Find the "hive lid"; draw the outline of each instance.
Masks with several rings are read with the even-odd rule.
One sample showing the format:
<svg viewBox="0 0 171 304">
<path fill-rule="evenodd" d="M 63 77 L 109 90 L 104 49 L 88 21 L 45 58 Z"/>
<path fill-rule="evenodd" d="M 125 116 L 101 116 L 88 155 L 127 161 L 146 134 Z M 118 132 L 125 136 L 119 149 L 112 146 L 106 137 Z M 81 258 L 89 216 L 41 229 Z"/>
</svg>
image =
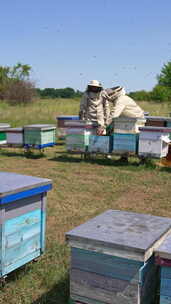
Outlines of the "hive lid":
<svg viewBox="0 0 171 304">
<path fill-rule="evenodd" d="M 148 116 L 146 117 L 147 121 L 151 120 L 152 121 L 171 121 L 171 117 L 156 116 Z"/>
<path fill-rule="evenodd" d="M 61 120 L 79 120 L 79 116 L 75 115 L 70 116 L 64 115 L 59 115 L 61 116 L 57 116 L 56 119 Z"/>
<path fill-rule="evenodd" d="M 75 128 L 84 128 L 88 127 L 89 128 L 93 127 L 97 127 L 97 123 L 96 122 L 81 120 L 77 121 L 66 121 L 64 125 L 68 127 Z"/>
<path fill-rule="evenodd" d="M 109 210 L 66 233 L 66 239 L 72 247 L 80 248 L 104 253 L 141 261 L 146 261 L 153 253 L 155 248 L 158 247 L 163 240 L 171 230 L 171 219 L 167 218 L 129 212 L 114 210 Z"/>
<path fill-rule="evenodd" d="M 52 184 L 52 181 L 49 179 L 42 178 L 24 175 L 16 174 L 17 173 L 0 172 L 0 199 L 8 195 L 15 194 L 15 193 L 24 191 L 38 187 L 44 186 L 47 185 Z"/>
<path fill-rule="evenodd" d="M 168 235 L 164 241 L 162 243 L 155 251 L 155 255 L 161 257 L 159 258 L 171 259 L 171 234 L 169 235 Z"/>
<path fill-rule="evenodd" d="M 9 129 L 5 132 L 10 133 L 18 133 L 23 132 L 23 127 L 18 127 L 14 128 L 7 128 Z"/>
<path fill-rule="evenodd" d="M 145 132 L 156 132 L 167 133 L 171 133 L 171 128 L 164 127 L 150 126 L 143 126 L 145 127 L 140 127 L 139 130 Z"/>
<path fill-rule="evenodd" d="M 0 131 L 3 131 L 10 127 L 10 124 L 4 123 L 0 123 Z"/>
<path fill-rule="evenodd" d="M 56 129 L 56 126 L 52 124 L 31 124 L 33 125 L 28 125 L 24 126 L 24 129 L 30 129 L 34 130 L 32 129 L 39 130 L 49 130 Z"/>
</svg>

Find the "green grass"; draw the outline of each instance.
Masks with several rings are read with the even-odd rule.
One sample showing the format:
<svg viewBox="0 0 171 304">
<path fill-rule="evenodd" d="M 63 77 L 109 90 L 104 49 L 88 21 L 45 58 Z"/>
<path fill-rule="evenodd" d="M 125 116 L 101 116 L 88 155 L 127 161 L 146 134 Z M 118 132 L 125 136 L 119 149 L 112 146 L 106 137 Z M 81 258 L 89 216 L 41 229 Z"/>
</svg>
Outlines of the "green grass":
<svg viewBox="0 0 171 304">
<path fill-rule="evenodd" d="M 65 153 L 65 146 L 59 145 L 54 148 L 47 149 L 44 157 L 39 157 L 37 152 L 33 155 L 27 158 L 21 149 L 0 149 L 0 170 L 49 178 L 53 180 L 53 190 L 49 192 L 48 197 L 47 218 L 46 253 L 39 259 L 37 263 L 29 263 L 23 268 L 13 272 L 7 278 L 6 286 L 0 290 L 0 303 L 17 304 L 67 304 L 69 293 L 69 249 L 65 242 L 65 232 L 82 223 L 107 209 L 118 209 L 171 217 L 171 209 L 170 205 L 171 189 L 170 169 L 161 169 L 156 165 L 156 161 L 149 162 L 148 165 L 138 166 L 138 158 L 131 158 L 128 165 L 121 164 L 116 155 L 111 160 L 107 160 L 99 156 L 98 159 L 82 161 L 79 156 L 72 156 Z M 1 122 L 9 122 L 13 126 L 19 126 L 30 123 L 56 123 L 55 116 L 65 114 L 77 114 L 79 106 L 79 101 L 59 100 L 43 100 L 25 107 L 20 106 L 12 107 L 5 104 L 0 104 L 0 108 Z M 150 110 L 150 114 L 165 115 L 169 113 L 169 108 L 167 104 L 162 105 L 143 102 L 141 104 L 146 111 Z"/>
</svg>

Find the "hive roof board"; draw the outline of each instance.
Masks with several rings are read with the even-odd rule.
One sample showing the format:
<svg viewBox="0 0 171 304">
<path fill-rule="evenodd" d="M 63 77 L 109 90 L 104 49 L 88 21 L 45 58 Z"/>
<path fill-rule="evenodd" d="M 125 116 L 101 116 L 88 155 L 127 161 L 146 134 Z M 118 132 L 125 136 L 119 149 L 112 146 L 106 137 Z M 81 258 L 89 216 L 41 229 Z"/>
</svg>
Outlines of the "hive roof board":
<svg viewBox="0 0 171 304">
<path fill-rule="evenodd" d="M 116 210 L 109 210 L 66 233 L 66 239 L 70 245 L 73 247 L 95 251 L 141 261 L 146 261 L 153 253 L 155 248 L 157 248 L 165 238 L 171 230 L 171 219 L 167 218 L 129 212 Z"/>
<path fill-rule="evenodd" d="M 3 131 L 10 127 L 10 124 L 4 123 L 0 123 L 0 131 Z"/>
<path fill-rule="evenodd" d="M 147 116 L 146 119 L 148 120 L 150 120 L 153 121 L 151 120 L 156 121 L 171 121 L 171 117 L 156 116 Z"/>
<path fill-rule="evenodd" d="M 17 127 L 15 128 L 8 128 L 6 132 L 7 133 L 19 133 L 23 132 L 23 127 Z"/>
<path fill-rule="evenodd" d="M 139 130 L 145 132 L 156 132 L 167 133 L 171 133 L 171 128 L 164 127 L 150 126 L 143 126 L 145 127 L 140 127 Z"/>
<path fill-rule="evenodd" d="M 167 259 L 171 259 L 171 234 L 169 235 L 168 235 L 161 245 L 155 250 L 155 255 L 159 256 L 159 257 Z"/>
<path fill-rule="evenodd" d="M 75 115 L 68 116 L 64 115 L 60 115 L 62 116 L 57 116 L 56 119 L 63 120 L 79 120 L 79 116 Z"/>
<path fill-rule="evenodd" d="M 0 202 L 5 197 L 10 196 L 19 192 L 27 191 L 34 188 L 50 185 L 51 187 L 52 181 L 49 179 L 41 178 L 37 177 L 22 175 L 14 173 L 2 172 L 0 172 Z M 46 191 L 50 189 L 49 186 Z"/>
<path fill-rule="evenodd" d="M 48 130 L 56 129 L 56 126 L 52 124 L 35 124 L 31 125 L 28 125 L 24 126 L 24 129 L 39 130 L 43 130 L 41 131 Z"/>
</svg>

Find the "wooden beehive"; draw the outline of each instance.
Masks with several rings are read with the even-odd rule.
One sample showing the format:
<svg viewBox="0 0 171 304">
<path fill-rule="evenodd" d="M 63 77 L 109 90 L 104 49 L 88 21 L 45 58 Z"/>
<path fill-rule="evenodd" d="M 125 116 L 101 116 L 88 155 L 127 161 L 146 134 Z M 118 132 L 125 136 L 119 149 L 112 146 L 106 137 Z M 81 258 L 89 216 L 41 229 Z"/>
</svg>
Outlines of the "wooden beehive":
<svg viewBox="0 0 171 304">
<path fill-rule="evenodd" d="M 7 143 L 6 136 L 6 130 L 11 127 L 9 126 L 11 125 L 4 123 L 0 123 L 0 145 L 5 144 Z"/>
<path fill-rule="evenodd" d="M 147 116 L 146 119 L 146 124 L 144 125 L 149 126 L 164 127 L 166 127 L 167 123 L 166 122 L 167 118 L 166 117 L 158 116 Z"/>
<path fill-rule="evenodd" d="M 155 265 L 153 253 L 155 249 L 171 231 L 171 219 L 136 213 L 114 210 L 108 210 L 102 214 L 77 227 L 66 234 L 67 241 L 71 248 L 70 283 L 70 296 L 72 300 L 87 304 L 99 303 L 104 304 L 154 304 L 154 300 L 158 283 L 158 267 Z"/>
<path fill-rule="evenodd" d="M 89 121 L 80 121 L 82 120 L 78 121 L 67 122 L 64 124 L 68 127 L 66 133 L 67 133 L 66 138 L 66 147 L 67 151 L 72 152 L 83 152 L 83 153 L 88 151 L 89 141 L 90 135 L 96 134 L 96 131 L 97 125 Z"/>
<path fill-rule="evenodd" d="M 139 141 L 139 150 L 138 154 L 141 156 L 150 157 L 161 158 L 166 156 L 168 152 L 168 145 L 170 141 L 170 138 L 169 138 L 171 130 L 170 128 L 163 127 L 142 127 L 144 128 L 140 128 Z"/>
<path fill-rule="evenodd" d="M 133 154 L 137 153 L 138 148 L 138 144 L 139 134 L 124 134 L 114 133 L 113 136 L 113 153 L 120 154 L 128 153 Z"/>
<path fill-rule="evenodd" d="M 23 146 L 24 142 L 24 135 L 23 128 L 19 127 L 21 128 L 8 128 L 6 132 L 7 142 L 8 145 L 17 146 Z"/>
<path fill-rule="evenodd" d="M 0 172 L 0 232 L 1 230 L 0 239 L 0 250 L 1 254 L 0 273 L 1 278 L 5 276 L 12 271 L 32 260 L 38 257 L 44 252 L 45 246 L 45 232 L 46 210 L 46 199 L 47 193 L 52 187 L 51 180 L 28 176 L 12 173 Z"/>
<path fill-rule="evenodd" d="M 120 133 L 128 134 L 132 134 L 139 133 L 139 127 L 141 127 L 145 125 L 146 119 L 142 118 L 134 118 L 126 117 L 120 116 L 122 117 L 115 118 L 114 121 L 114 133 L 117 133 L 122 134 Z"/>
<path fill-rule="evenodd" d="M 54 146 L 56 143 L 56 128 L 54 125 L 42 124 L 36 124 L 34 125 L 30 125 L 24 126 L 24 146 L 27 147 L 32 147 L 40 149 L 51 146 Z"/>
<path fill-rule="evenodd" d="M 68 116 L 64 115 L 60 115 L 62 116 L 58 116 L 56 117 L 57 121 L 57 134 L 59 138 L 64 138 L 66 135 L 66 129 L 68 128 L 65 124 L 65 122 L 74 121 L 75 121 L 79 120 L 79 116 L 73 115 Z"/>
<path fill-rule="evenodd" d="M 93 153 L 98 153 L 107 154 L 112 152 L 113 138 L 112 136 L 104 136 L 90 135 L 89 139 L 88 152 Z"/>
<path fill-rule="evenodd" d="M 160 300 L 159 304 L 170 304 L 171 302 L 171 235 L 169 235 L 164 241 L 161 245 L 160 247 L 155 250 L 156 262 L 156 264 L 160 266 Z"/>
</svg>

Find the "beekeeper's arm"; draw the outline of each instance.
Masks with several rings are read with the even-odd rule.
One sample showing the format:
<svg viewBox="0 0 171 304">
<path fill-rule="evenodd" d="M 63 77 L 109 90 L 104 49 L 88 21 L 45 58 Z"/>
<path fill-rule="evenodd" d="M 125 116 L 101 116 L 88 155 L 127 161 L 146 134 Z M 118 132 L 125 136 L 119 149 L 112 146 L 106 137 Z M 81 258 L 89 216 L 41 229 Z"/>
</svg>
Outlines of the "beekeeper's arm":
<svg viewBox="0 0 171 304">
<path fill-rule="evenodd" d="M 103 105 L 104 115 L 104 119 L 105 125 L 108 125 L 109 124 L 110 116 L 110 110 L 109 101 L 107 99 L 103 99 Z"/>
<path fill-rule="evenodd" d="M 125 105 L 122 101 L 121 99 L 118 99 L 115 104 L 111 111 L 110 115 L 110 119 L 112 120 L 120 116 L 122 113 L 125 107 Z"/>
<path fill-rule="evenodd" d="M 84 120 L 85 119 L 85 115 L 87 107 L 87 97 L 84 93 L 83 95 L 80 102 L 79 118 L 79 119 Z"/>
</svg>

